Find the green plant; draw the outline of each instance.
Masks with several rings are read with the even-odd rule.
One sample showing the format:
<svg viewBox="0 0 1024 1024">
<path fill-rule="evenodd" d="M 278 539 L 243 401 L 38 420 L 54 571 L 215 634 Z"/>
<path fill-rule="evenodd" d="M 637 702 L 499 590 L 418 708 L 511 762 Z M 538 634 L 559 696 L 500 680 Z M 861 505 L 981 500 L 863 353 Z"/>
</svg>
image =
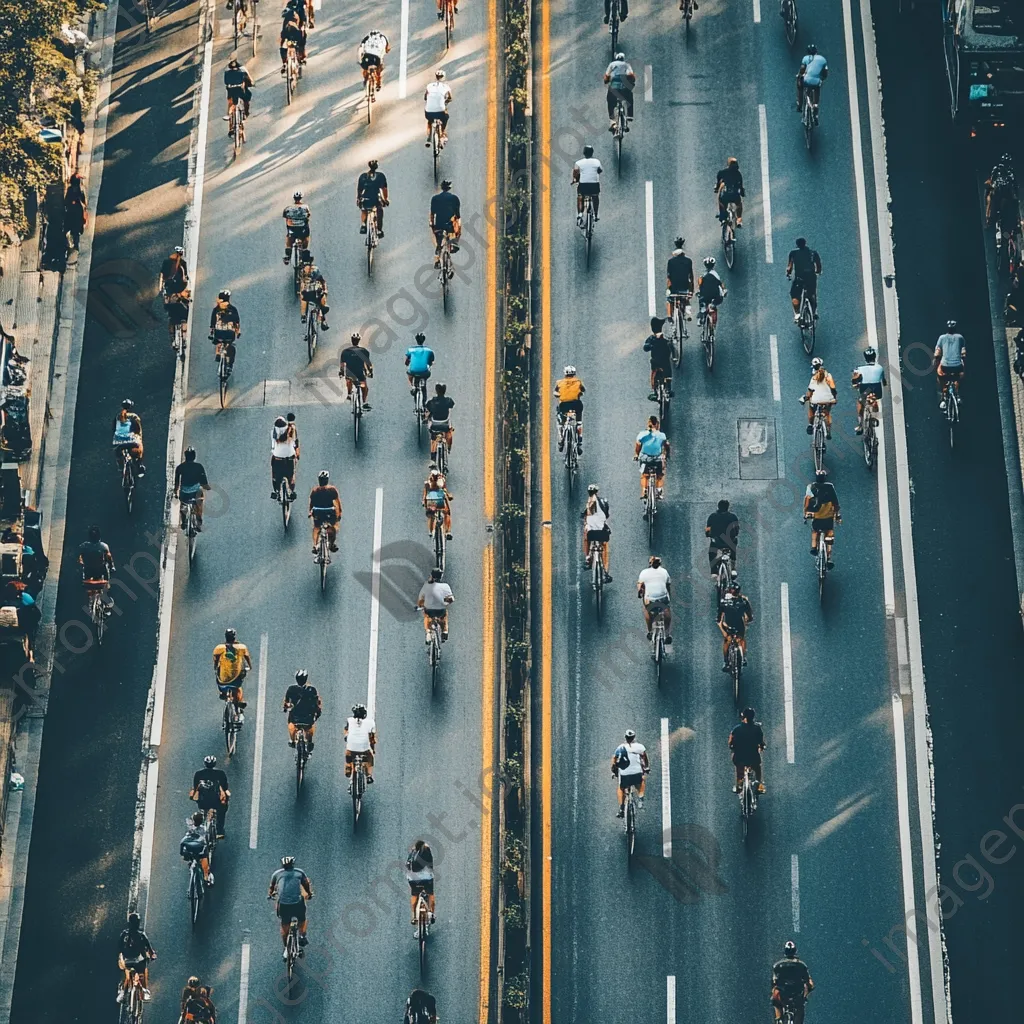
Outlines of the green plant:
<svg viewBox="0 0 1024 1024">
<path fill-rule="evenodd" d="M 500 775 L 503 782 L 513 789 L 521 788 L 523 779 L 523 774 L 521 761 L 516 757 L 512 756 L 507 758 L 501 762 L 500 769 Z"/>
<path fill-rule="evenodd" d="M 523 870 L 525 859 L 525 844 L 517 837 L 506 831 L 504 849 L 503 870 L 517 873 Z"/>
<path fill-rule="evenodd" d="M 529 974 L 524 971 L 510 978 L 506 978 L 503 987 L 503 1004 L 511 1009 L 520 1011 L 526 1009 L 528 1004 Z"/>
<path fill-rule="evenodd" d="M 510 928 L 521 929 L 525 927 L 525 915 L 522 903 L 518 901 L 506 903 L 503 913 L 506 928 Z"/>
</svg>

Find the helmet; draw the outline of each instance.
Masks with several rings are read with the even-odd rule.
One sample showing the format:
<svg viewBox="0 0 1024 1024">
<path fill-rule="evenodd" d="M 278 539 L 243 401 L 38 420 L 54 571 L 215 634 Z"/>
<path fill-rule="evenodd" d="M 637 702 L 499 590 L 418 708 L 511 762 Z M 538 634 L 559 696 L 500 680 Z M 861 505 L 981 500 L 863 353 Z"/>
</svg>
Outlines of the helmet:
<svg viewBox="0 0 1024 1024">
<path fill-rule="evenodd" d="M 279 416 L 275 419 L 274 426 L 280 428 L 286 426 L 286 421 L 283 416 Z"/>
<path fill-rule="evenodd" d="M 303 249 L 301 252 L 301 261 L 302 265 L 307 266 L 313 265 L 315 261 L 311 250 L 307 249 Z"/>
<path fill-rule="evenodd" d="M 624 739 L 628 742 L 633 742 L 636 738 L 636 732 L 632 729 L 627 729 L 624 735 Z"/>
<path fill-rule="evenodd" d="M 442 489 L 445 485 L 446 479 L 443 473 L 437 472 L 436 477 L 436 485 Z"/>
<path fill-rule="evenodd" d="M 218 299 L 224 301 L 229 301 L 231 297 L 231 293 L 229 289 L 225 289 L 220 291 L 218 295 Z"/>
<path fill-rule="evenodd" d="M 726 162 L 727 166 L 738 166 L 738 161 L 735 156 L 728 157 Z"/>
<path fill-rule="evenodd" d="M 294 856 L 286 855 L 281 858 L 282 867 L 287 868 L 293 868 L 295 864 L 295 860 Z"/>
<path fill-rule="evenodd" d="M 189 821 L 196 826 L 202 826 L 205 816 L 203 811 L 197 810 L 186 820 Z"/>
<path fill-rule="evenodd" d="M 200 980 L 197 976 L 193 976 L 188 977 L 187 984 L 190 987 L 195 987 L 200 984 Z"/>
<path fill-rule="evenodd" d="M 815 370 L 819 369 L 823 367 L 823 360 L 819 357 L 813 357 L 811 364 L 812 369 Z"/>
<path fill-rule="evenodd" d="M 358 703 L 352 706 L 352 716 L 361 720 L 367 718 L 367 708 L 362 703 Z"/>
<path fill-rule="evenodd" d="M 129 411 L 134 410 L 134 403 L 131 399 L 125 398 L 121 404 L 122 410 Z"/>
<path fill-rule="evenodd" d="M 649 566 L 656 568 L 661 565 L 661 560 L 659 556 L 651 555 L 649 558 Z"/>
<path fill-rule="evenodd" d="M 656 317 L 657 316 L 651 318 L 650 323 L 651 330 L 656 334 L 662 330 L 666 322 L 666 318 Z"/>
<path fill-rule="evenodd" d="M 619 52 L 615 54 L 614 60 L 618 61 L 625 61 L 625 53 Z"/>
<path fill-rule="evenodd" d="M 572 377 L 576 375 L 576 367 L 573 365 L 566 365 L 564 368 L 564 375 L 567 377 Z"/>
<path fill-rule="evenodd" d="M 240 65 L 237 59 L 233 58 L 228 62 L 228 67 L 231 69 L 239 69 Z"/>
<path fill-rule="evenodd" d="M 593 157 L 594 150 L 592 145 L 583 145 L 583 154 L 584 158 L 589 158 Z"/>
<path fill-rule="evenodd" d="M 747 707 L 742 710 L 741 717 L 744 720 L 751 721 L 755 718 L 756 712 L 752 707 Z"/>
<path fill-rule="evenodd" d="M 368 161 L 368 168 L 371 172 L 375 172 L 379 168 L 379 163 L 376 159 L 372 159 Z"/>
<path fill-rule="evenodd" d="M 96 525 L 92 525 L 88 531 L 88 539 L 95 542 L 100 540 L 101 533 L 100 528 Z"/>
<path fill-rule="evenodd" d="M 953 320 L 948 320 L 946 326 L 948 331 L 954 330 L 957 326 L 957 321 Z"/>
<path fill-rule="evenodd" d="M 322 470 L 318 475 L 318 483 L 322 486 L 328 483 L 330 478 L 328 470 Z"/>
<path fill-rule="evenodd" d="M 704 257 L 703 263 L 704 267 L 708 269 L 712 269 L 716 265 L 716 261 L 715 257 L 711 256 Z"/>
<path fill-rule="evenodd" d="M 820 483 L 824 483 L 828 482 L 828 476 L 827 471 L 823 468 L 816 470 L 815 474 L 815 478 L 816 482 Z"/>
<path fill-rule="evenodd" d="M 435 384 L 435 390 L 438 395 L 445 395 L 447 388 L 447 384 L 443 382 L 439 382 Z"/>
<path fill-rule="evenodd" d="M 132 911 L 127 918 L 127 924 L 129 929 L 134 931 L 140 929 L 141 920 L 139 914 Z"/>
<path fill-rule="evenodd" d="M 863 353 L 865 360 L 869 363 L 874 363 L 877 357 L 877 353 L 873 347 L 868 347 Z"/>
<path fill-rule="evenodd" d="M 784 955 L 789 958 L 796 958 L 797 954 L 797 948 L 795 944 L 791 939 L 785 943 L 784 950 Z"/>
<path fill-rule="evenodd" d="M 435 567 L 431 570 L 430 574 L 430 578 L 432 582 L 440 582 L 443 576 L 443 573 L 441 569 Z"/>
<path fill-rule="evenodd" d="M 435 78 L 437 81 L 441 81 L 445 79 L 446 75 L 444 69 L 439 69 L 435 71 Z"/>
<path fill-rule="evenodd" d="M 809 44 L 806 49 L 808 55 L 817 55 L 817 48 L 815 44 Z"/>
<path fill-rule="evenodd" d="M 449 179 L 445 179 L 441 181 L 440 187 L 442 191 L 448 191 L 452 188 L 452 183 Z"/>
<path fill-rule="evenodd" d="M 237 639 L 237 631 L 233 628 L 227 628 L 225 631 L 225 643 L 235 643 Z"/>
<path fill-rule="evenodd" d="M 597 495 L 599 491 L 598 485 L 594 484 L 590 484 L 588 487 L 588 495 Z"/>
<path fill-rule="evenodd" d="M 675 238 L 673 243 L 676 249 L 682 249 L 685 244 L 685 239 L 681 236 Z"/>
<path fill-rule="evenodd" d="M 795 243 L 797 248 L 805 248 L 807 243 L 805 238 L 801 236 L 796 239 Z"/>
<path fill-rule="evenodd" d="M 204 759 L 204 764 L 206 768 L 212 768 L 216 767 L 217 763 L 217 759 L 215 755 L 207 755 Z"/>
<path fill-rule="evenodd" d="M 359 333 L 354 333 L 350 335 L 350 340 L 351 344 L 356 345 L 361 341 Z"/>
<path fill-rule="evenodd" d="M 306 684 L 308 681 L 308 670 L 303 668 L 295 671 L 295 682 L 301 686 Z"/>
<path fill-rule="evenodd" d="M 196 449 L 190 445 L 189 447 L 185 449 L 184 456 L 185 460 L 190 462 L 195 461 L 196 457 Z"/>
<path fill-rule="evenodd" d="M 175 246 L 173 252 L 179 256 L 184 256 L 185 250 L 183 246 L 177 245 L 179 246 Z"/>
<path fill-rule="evenodd" d="M 426 339 L 424 334 L 421 332 L 416 334 L 414 339 L 417 344 L 423 344 Z"/>
<path fill-rule="evenodd" d="M 293 200 L 296 202 L 301 202 L 303 198 L 303 193 L 300 191 L 296 191 L 293 195 Z"/>
</svg>

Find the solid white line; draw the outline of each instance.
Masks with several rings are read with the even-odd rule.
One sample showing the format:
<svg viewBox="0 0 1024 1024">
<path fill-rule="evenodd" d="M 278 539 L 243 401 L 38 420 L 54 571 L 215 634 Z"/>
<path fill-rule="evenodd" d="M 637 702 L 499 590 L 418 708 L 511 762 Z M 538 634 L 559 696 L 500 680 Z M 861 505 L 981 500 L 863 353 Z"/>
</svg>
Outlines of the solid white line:
<svg viewBox="0 0 1024 1024">
<path fill-rule="evenodd" d="M 401 11 L 400 50 L 399 81 L 399 98 L 404 99 L 407 95 L 407 67 L 409 24 L 409 0 L 402 0 Z"/>
<path fill-rule="evenodd" d="M 151 874 L 155 832 L 155 809 L 160 760 L 156 759 L 149 764 L 146 782 L 142 838 L 138 876 L 138 893 L 148 895 L 148 887 Z M 139 914 L 145 919 L 145 904 L 140 900 Z"/>
<path fill-rule="evenodd" d="M 672 822 L 670 786 L 669 743 L 669 726 L 667 718 L 661 718 L 661 782 L 662 804 L 663 834 L 663 856 L 671 859 L 672 853 L 671 826 Z"/>
<path fill-rule="evenodd" d="M 675 976 L 669 975 L 667 978 L 667 1024 L 676 1024 L 676 980 Z"/>
<path fill-rule="evenodd" d="M 784 582 L 781 585 L 781 616 L 783 640 L 782 646 L 784 685 L 784 702 L 786 737 L 787 763 L 795 764 L 795 735 L 792 660 L 790 618 L 788 583 Z"/>
<path fill-rule="evenodd" d="M 761 21 L 761 11 L 760 0 L 753 0 L 753 19 L 755 24 L 759 24 Z"/>
<path fill-rule="evenodd" d="M 792 913 L 793 931 L 798 934 L 800 930 L 800 892 L 799 869 L 799 862 L 797 854 L 791 854 L 791 891 Z"/>
<path fill-rule="evenodd" d="M 242 945 L 240 963 L 240 977 L 238 1011 L 238 1024 L 247 1024 L 247 1008 L 248 998 L 251 948 L 250 943 L 247 939 Z"/>
<path fill-rule="evenodd" d="M 653 70 L 652 65 L 647 64 L 644 70 L 644 98 L 645 102 L 653 102 Z"/>
<path fill-rule="evenodd" d="M 649 316 L 652 317 L 656 315 L 655 257 L 653 194 L 653 181 L 645 181 L 646 216 L 647 275 Z"/>
<path fill-rule="evenodd" d="M 911 921 L 919 928 L 915 907 L 916 902 L 911 837 L 905 728 L 902 698 L 897 694 L 892 694 L 892 703 L 896 766 L 898 824 L 903 886 L 904 922 L 909 929 Z M 911 1011 L 913 1024 L 923 1024 L 923 1012 L 919 957 L 919 934 L 912 935 L 908 932 L 906 936 Z"/>
<path fill-rule="evenodd" d="M 923 867 L 924 898 L 927 921 L 932 1000 L 934 1019 L 949 1021 L 951 1017 L 946 980 L 937 875 L 935 840 L 932 818 L 934 806 L 930 765 L 930 734 L 928 728 L 915 558 L 912 537 L 912 519 L 909 466 L 901 379 L 898 372 L 891 374 L 892 410 L 904 592 L 906 607 L 911 685 L 913 696 L 912 717 L 915 745 L 916 788 Z M 894 262 L 889 214 L 890 196 L 887 183 L 885 138 L 882 127 L 880 88 L 867 89 L 875 186 L 875 212 L 882 276 L 894 274 Z M 879 81 L 874 29 L 870 13 L 861 5 L 861 16 L 866 80 L 871 84 Z M 898 290 L 894 287 L 883 289 L 886 336 L 896 342 L 899 336 Z M 895 360 L 886 359 L 890 366 L 899 367 L 898 352 Z M 849 4 L 844 9 L 844 18 L 849 19 Z"/>
<path fill-rule="evenodd" d="M 764 220 L 764 229 L 766 260 L 769 264 L 773 263 L 772 227 L 771 212 L 769 163 L 766 111 L 765 104 L 758 104 L 761 165 L 761 174 Z"/>
<path fill-rule="evenodd" d="M 261 794 L 266 695 L 268 674 L 268 633 L 261 633 L 258 672 L 258 692 L 256 712 L 256 723 L 254 733 L 254 760 L 251 804 L 249 849 L 256 849 L 258 840 L 259 812 Z"/>
<path fill-rule="evenodd" d="M 377 487 L 376 494 L 374 523 L 371 588 L 371 610 L 368 679 L 367 702 L 368 717 L 373 719 L 375 710 L 379 632 L 381 556 L 383 501 L 383 487 Z"/>
<path fill-rule="evenodd" d="M 777 336 L 773 334 L 770 337 L 770 351 L 772 378 L 773 398 L 775 402 L 781 402 L 781 386 L 779 364 Z"/>
</svg>

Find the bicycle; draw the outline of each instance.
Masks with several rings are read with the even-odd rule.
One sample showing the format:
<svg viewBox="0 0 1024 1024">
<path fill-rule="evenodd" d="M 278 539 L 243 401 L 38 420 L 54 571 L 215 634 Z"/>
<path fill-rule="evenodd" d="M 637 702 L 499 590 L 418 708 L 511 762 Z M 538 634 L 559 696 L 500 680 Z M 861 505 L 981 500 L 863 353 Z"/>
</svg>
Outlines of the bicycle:
<svg viewBox="0 0 1024 1024">
<path fill-rule="evenodd" d="M 681 365 L 682 351 L 682 342 L 688 339 L 689 335 L 685 310 L 691 298 L 689 293 L 670 294 L 669 298 L 672 305 L 672 314 L 670 319 L 666 321 L 664 333 L 671 343 L 673 364 L 678 367 Z"/>
<path fill-rule="evenodd" d="M 796 323 L 800 331 L 802 345 L 807 354 L 811 355 L 814 349 L 816 336 L 816 322 L 817 318 L 815 310 L 805 289 L 802 288 L 797 319 Z"/>
<path fill-rule="evenodd" d="M 363 798 L 365 794 L 367 785 L 365 765 L 365 755 L 361 753 L 354 753 L 352 759 L 352 773 L 349 783 L 348 789 L 352 799 L 353 817 L 353 830 L 357 826 L 361 812 Z"/>
<path fill-rule="evenodd" d="M 205 813 L 204 826 L 205 839 L 207 846 L 207 857 L 209 866 L 212 868 L 214 852 L 217 844 L 217 812 L 215 808 L 208 808 Z"/>
<path fill-rule="evenodd" d="M 750 821 L 757 808 L 757 786 L 752 769 L 745 765 L 742 783 L 739 788 L 739 797 L 741 816 L 742 839 L 745 843 L 748 833 Z"/>
<path fill-rule="evenodd" d="M 618 43 L 620 24 L 620 19 L 619 0 L 611 0 L 609 15 L 609 29 L 611 41 L 611 49 L 613 56 L 617 49 Z"/>
<path fill-rule="evenodd" d="M 586 247 L 586 268 L 590 267 L 595 216 L 593 205 L 593 197 L 589 195 L 583 195 L 583 209 L 578 218 L 578 224 L 584 236 Z"/>
<path fill-rule="evenodd" d="M 127 512 L 130 516 L 133 509 L 134 498 L 137 480 L 135 463 L 128 446 L 122 446 L 118 452 L 118 456 L 122 463 L 121 485 Z"/>
<path fill-rule="evenodd" d="M 717 598 L 719 607 L 724 599 L 728 587 L 731 581 L 733 569 L 732 555 L 730 549 L 718 549 L 715 571 Z"/>
<path fill-rule="evenodd" d="M 414 415 L 417 427 L 417 443 L 420 444 L 422 440 L 423 430 L 426 420 L 427 414 L 425 410 L 427 398 L 427 377 L 416 375 L 413 379 L 413 389 Z M 440 472 L 446 472 L 438 465 Z"/>
<path fill-rule="evenodd" d="M 693 15 L 693 0 L 683 0 L 680 6 L 683 19 L 685 23 L 686 35 L 689 36 L 690 29 L 690 25 Z"/>
<path fill-rule="evenodd" d="M 199 914 L 200 906 L 206 892 L 206 885 L 201 866 L 198 859 L 194 857 L 189 859 L 189 870 L 187 888 L 187 895 L 189 902 L 191 927 L 194 931 Z"/>
<path fill-rule="evenodd" d="M 125 993 L 119 1006 L 119 1024 L 142 1024 L 145 1004 L 143 986 L 143 979 L 144 975 L 142 971 L 132 969 L 130 981 L 126 983 L 123 978 L 119 986 Z M 123 956 L 119 956 L 119 966 L 125 970 Z"/>
<path fill-rule="evenodd" d="M 228 384 L 233 368 L 236 351 L 233 343 L 229 342 L 223 346 L 220 360 L 216 363 L 220 405 L 221 409 L 225 409 Z"/>
<path fill-rule="evenodd" d="M 194 501 L 179 501 L 180 509 L 180 525 L 182 530 L 186 535 L 188 547 L 188 556 L 189 566 L 193 564 L 199 530 L 197 514 Z"/>
<path fill-rule="evenodd" d="M 567 473 L 569 494 L 573 493 L 578 473 L 580 453 L 578 449 L 578 432 L 576 416 L 575 412 L 570 410 L 566 413 L 562 424 L 560 438 L 560 448 L 563 452 L 564 463 Z"/>
<path fill-rule="evenodd" d="M 251 14 L 251 53 L 254 58 L 257 52 L 257 40 L 259 29 L 258 8 L 259 0 L 248 0 L 252 7 Z"/>
<path fill-rule="evenodd" d="M 286 88 L 287 104 L 291 105 L 301 74 L 301 67 L 297 56 L 296 47 L 294 41 L 287 41 L 286 46 Z"/>
<path fill-rule="evenodd" d="M 286 969 L 289 986 L 294 976 L 295 966 L 301 954 L 299 943 L 299 928 L 297 918 L 291 918 L 285 945 L 286 958 Z"/>
<path fill-rule="evenodd" d="M 226 754 L 229 759 L 235 754 L 237 743 L 237 735 L 242 726 L 238 705 L 238 689 L 235 685 L 222 698 L 225 704 L 222 716 L 222 727 L 225 737 Z"/>
<path fill-rule="evenodd" d="M 658 371 L 655 376 L 655 384 L 654 393 L 659 409 L 659 421 L 664 425 L 668 417 L 672 394 L 672 378 L 662 371 Z"/>
<path fill-rule="evenodd" d="M 436 185 L 439 175 L 439 158 L 443 145 L 441 139 L 441 124 L 439 118 L 434 118 L 431 122 L 430 140 L 432 151 L 434 180 Z M 449 1 L 446 7 L 451 6 L 451 0 Z"/>
<path fill-rule="evenodd" d="M 367 125 L 371 124 L 372 116 L 372 105 L 376 100 L 377 83 L 375 70 L 371 67 L 366 71 L 365 86 L 366 108 L 366 117 Z"/>
<path fill-rule="evenodd" d="M 738 639 L 735 634 L 730 633 L 726 650 L 726 656 L 725 660 L 729 670 L 729 674 L 733 684 L 734 702 L 737 708 L 740 708 L 741 681 L 743 662 L 743 653 Z"/>
<path fill-rule="evenodd" d="M 320 529 L 314 561 L 319 570 L 321 593 L 325 593 L 327 568 L 331 562 L 329 547 L 328 530 L 328 523 L 321 523 Z"/>
<path fill-rule="evenodd" d="M 300 793 L 309 756 L 307 732 L 304 727 L 298 726 L 296 730 L 295 746 L 296 752 L 295 757 L 296 779 L 296 799 Z"/>
<path fill-rule="evenodd" d="M 244 120 L 242 104 L 237 101 L 232 105 L 229 134 L 231 135 L 233 143 L 233 155 L 237 158 L 241 146 L 245 141 Z"/>
<path fill-rule="evenodd" d="M 870 470 L 874 468 L 877 463 L 878 441 L 877 427 L 879 422 L 880 409 L 878 397 L 870 393 L 862 395 L 862 415 L 861 422 L 863 453 L 866 466 Z"/>
<path fill-rule="evenodd" d="M 102 579 L 84 579 L 83 584 L 86 591 L 88 609 L 97 645 L 102 646 L 109 613 L 109 607 L 103 598 L 109 589 L 109 581 Z"/>
<path fill-rule="evenodd" d="M 430 921 L 429 901 L 425 893 L 420 891 L 417 898 L 416 909 L 416 931 L 419 953 L 419 964 L 421 977 L 424 973 L 426 961 L 426 942 L 429 935 Z"/>
<path fill-rule="evenodd" d="M 433 459 L 438 468 L 438 471 L 443 475 L 447 475 L 448 471 L 448 446 L 445 431 L 440 431 L 436 433 L 436 444 Z"/>
<path fill-rule="evenodd" d="M 726 215 L 721 227 L 722 241 L 725 259 L 728 268 L 732 269 L 735 261 L 736 233 L 738 218 L 738 208 L 736 202 L 728 202 L 726 208 Z"/>
<path fill-rule="evenodd" d="M 827 450 L 827 432 L 825 416 L 825 405 L 820 403 L 813 406 L 813 415 L 811 445 L 811 451 L 815 472 L 819 472 L 824 469 L 824 461 Z M 805 400 L 801 398 L 801 405 Z"/>
<path fill-rule="evenodd" d="M 237 52 L 240 37 L 244 37 L 248 19 L 248 15 L 247 4 L 241 0 L 235 0 L 233 7 L 233 24 L 234 48 Z"/>
<path fill-rule="evenodd" d="M 449 232 L 442 232 L 440 251 L 438 261 L 438 276 L 441 287 L 443 308 L 446 313 L 448 308 L 448 298 L 450 290 L 450 282 L 454 276 L 451 247 L 452 237 Z"/>
<path fill-rule="evenodd" d="M 353 438 L 354 444 L 358 444 L 364 402 L 362 386 L 360 381 L 354 381 L 349 399 L 351 404 L 351 408 L 353 427 Z"/>
<path fill-rule="evenodd" d="M 603 599 L 604 575 L 604 568 L 602 554 L 602 543 L 595 540 L 590 540 L 588 550 L 588 564 L 591 574 L 591 584 L 595 597 L 595 607 L 598 618 L 601 616 Z"/>
<path fill-rule="evenodd" d="M 623 827 L 627 846 L 627 862 L 631 861 L 635 848 L 637 828 L 637 806 L 634 791 L 635 787 L 631 785 L 626 790 L 624 801 Z"/>
<path fill-rule="evenodd" d="M 654 613 L 651 624 L 650 638 L 651 646 L 651 656 L 656 668 L 656 679 L 659 687 L 666 654 L 666 638 L 664 618 L 660 609 Z"/>
<path fill-rule="evenodd" d="M 811 99 L 810 89 L 805 86 L 802 114 L 802 122 L 806 149 L 810 151 L 812 147 L 812 134 L 814 129 L 819 123 L 818 111 L 816 106 Z"/>
<path fill-rule="evenodd" d="M 443 573 L 445 569 L 446 559 L 446 539 L 443 509 L 432 509 L 430 514 L 431 518 L 431 528 L 434 555 L 435 567 Z"/>
<path fill-rule="evenodd" d="M 798 23 L 798 16 L 796 0 L 782 0 L 781 5 L 780 14 L 784 22 L 785 35 L 790 46 L 796 42 Z"/>
<path fill-rule="evenodd" d="M 945 417 L 949 433 L 949 439 L 950 449 L 953 450 L 955 445 L 955 435 L 960 419 L 960 400 L 956 382 L 948 381 L 943 388 L 943 396 L 945 404 Z"/>
<path fill-rule="evenodd" d="M 307 349 L 307 363 L 312 363 L 318 345 L 319 331 L 319 322 L 321 314 L 319 305 L 308 301 L 305 328 L 305 341 Z"/>
<path fill-rule="evenodd" d="M 455 0 L 446 0 L 443 10 L 443 17 L 445 32 L 445 41 L 446 51 L 450 48 L 455 26 Z M 436 175 L 436 161 L 435 163 L 435 177 Z"/>
<path fill-rule="evenodd" d="M 617 175 L 621 175 L 622 151 L 625 132 L 629 132 L 626 108 L 624 101 L 621 98 L 617 100 L 615 110 L 615 127 L 613 131 L 613 137 L 616 147 L 617 159 L 616 163 L 617 171 Z"/>
<path fill-rule="evenodd" d="M 439 664 L 442 656 L 442 644 L 443 640 L 442 631 L 443 613 L 439 615 L 429 615 L 429 629 L 426 646 L 427 650 L 428 664 L 431 670 L 431 680 L 432 694 L 435 690 Z"/>
<path fill-rule="evenodd" d="M 643 503 L 643 519 L 648 525 L 648 538 L 649 544 L 653 544 L 654 536 L 654 525 L 658 510 L 658 496 L 657 479 L 660 459 L 640 461 L 642 475 L 646 474 L 646 485 Z"/>
<path fill-rule="evenodd" d="M 185 323 L 179 322 L 174 324 L 174 330 L 172 340 L 172 349 L 177 355 L 181 363 L 184 364 L 186 351 Z"/>
<path fill-rule="evenodd" d="M 829 563 L 831 544 L 825 536 L 825 531 L 820 531 L 818 537 L 818 549 L 815 555 L 815 568 L 818 586 L 819 603 L 823 603 L 827 574 L 829 570 Z M 811 524 L 812 532 L 815 528 L 813 518 L 809 516 L 805 520 Z M 838 523 L 842 520 L 836 519 L 834 522 Z"/>
<path fill-rule="evenodd" d="M 702 303 L 700 314 L 701 320 L 701 342 L 703 347 L 706 366 L 709 372 L 713 371 L 714 362 L 717 319 L 717 306 L 713 305 L 706 306 Z"/>
<path fill-rule="evenodd" d="M 366 231 L 365 238 L 367 274 L 372 277 L 374 252 L 379 242 L 376 207 L 373 203 L 362 207 L 367 213 Z"/>
<path fill-rule="evenodd" d="M 295 294 L 298 298 L 301 294 L 302 278 L 303 255 L 308 250 L 297 242 L 301 236 L 291 235 L 289 239 L 294 243 L 292 248 L 293 284 Z M 306 236 L 308 239 L 308 226 L 306 229 Z"/>
</svg>

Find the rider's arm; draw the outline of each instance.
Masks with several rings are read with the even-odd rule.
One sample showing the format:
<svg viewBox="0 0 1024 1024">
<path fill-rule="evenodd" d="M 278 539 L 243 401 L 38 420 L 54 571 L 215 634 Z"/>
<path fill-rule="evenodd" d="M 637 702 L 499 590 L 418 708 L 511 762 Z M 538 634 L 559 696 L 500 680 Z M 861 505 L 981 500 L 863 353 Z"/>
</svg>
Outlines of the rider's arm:
<svg viewBox="0 0 1024 1024">
<path fill-rule="evenodd" d="M 640 756 L 640 761 L 642 767 L 645 771 L 649 769 L 650 765 L 649 756 L 645 750 Z"/>
<path fill-rule="evenodd" d="M 667 438 L 663 446 L 663 455 L 666 462 L 669 458 L 671 445 Z"/>
</svg>

